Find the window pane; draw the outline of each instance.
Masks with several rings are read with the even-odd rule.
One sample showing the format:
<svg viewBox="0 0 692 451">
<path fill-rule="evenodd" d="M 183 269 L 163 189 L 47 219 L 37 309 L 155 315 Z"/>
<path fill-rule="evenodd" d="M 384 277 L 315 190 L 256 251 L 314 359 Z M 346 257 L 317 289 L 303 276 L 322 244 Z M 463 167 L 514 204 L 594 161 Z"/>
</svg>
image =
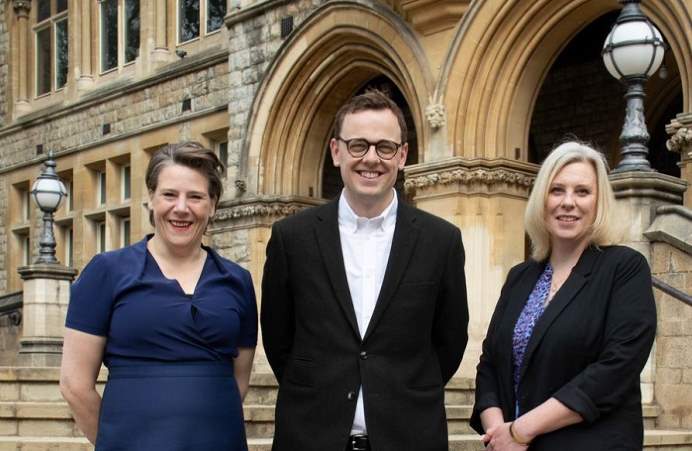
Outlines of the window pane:
<svg viewBox="0 0 692 451">
<path fill-rule="evenodd" d="M 184 42 L 195 38 L 199 36 L 200 17 L 199 4 L 199 0 L 179 0 L 179 41 Z"/>
<path fill-rule="evenodd" d="M 129 218 L 122 220 L 122 226 L 121 230 L 122 236 L 122 247 L 129 246 L 130 244 L 130 222 Z"/>
<path fill-rule="evenodd" d="M 23 238 L 23 265 L 27 265 L 30 264 L 31 260 L 31 246 L 30 239 L 28 236 Z"/>
<path fill-rule="evenodd" d="M 45 94 L 51 90 L 52 67 L 51 62 L 51 28 L 45 28 L 36 32 L 36 48 L 37 60 L 36 85 L 37 95 Z"/>
<path fill-rule="evenodd" d="M 105 252 L 106 248 L 106 230 L 104 221 L 97 224 L 97 253 Z"/>
<path fill-rule="evenodd" d="M 56 13 L 59 13 L 66 10 L 67 8 L 67 0 L 56 0 Z"/>
<path fill-rule="evenodd" d="M 74 264 L 73 259 L 74 244 L 73 243 L 73 229 L 71 226 L 66 233 L 66 243 L 65 248 L 66 256 L 65 261 L 66 265 L 71 267 Z"/>
<path fill-rule="evenodd" d="M 123 200 L 130 199 L 131 195 L 131 171 L 130 166 L 124 166 L 122 169 L 121 184 L 122 182 L 122 196 Z"/>
<path fill-rule="evenodd" d="M 228 143 L 226 142 L 223 142 L 219 143 L 219 158 L 223 166 L 223 175 L 225 176 L 227 172 L 228 150 Z"/>
<path fill-rule="evenodd" d="M 38 0 L 37 9 L 37 22 L 40 22 L 50 17 L 50 0 Z"/>
<path fill-rule="evenodd" d="M 101 71 L 106 71 L 117 66 L 118 62 L 117 49 L 117 0 L 105 0 L 100 3 L 101 11 Z"/>
<path fill-rule="evenodd" d="M 68 69 L 68 23 L 67 18 L 55 23 L 56 29 L 55 28 L 56 42 L 56 59 L 55 63 L 56 77 L 56 89 L 60 89 L 66 84 Z"/>
<path fill-rule="evenodd" d="M 98 197 L 99 205 L 102 205 L 106 203 L 106 176 L 105 172 L 99 172 L 98 175 L 98 193 L 99 191 Z"/>
<path fill-rule="evenodd" d="M 223 24 L 223 19 L 226 13 L 226 0 L 207 0 L 208 9 L 207 10 L 207 33 L 214 31 L 220 28 Z"/>
<path fill-rule="evenodd" d="M 133 61 L 139 54 L 140 38 L 140 25 L 139 0 L 125 0 L 125 62 Z"/>
</svg>

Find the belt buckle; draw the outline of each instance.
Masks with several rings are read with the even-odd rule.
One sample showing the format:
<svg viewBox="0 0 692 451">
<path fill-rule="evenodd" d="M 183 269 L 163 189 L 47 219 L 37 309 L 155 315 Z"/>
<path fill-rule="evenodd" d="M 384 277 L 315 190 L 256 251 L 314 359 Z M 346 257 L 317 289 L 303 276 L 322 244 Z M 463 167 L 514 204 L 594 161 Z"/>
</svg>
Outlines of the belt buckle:
<svg viewBox="0 0 692 451">
<path fill-rule="evenodd" d="M 368 436 L 364 434 L 356 434 L 351 436 L 349 440 L 350 440 L 351 446 L 352 451 L 369 451 L 369 445 Z"/>
</svg>

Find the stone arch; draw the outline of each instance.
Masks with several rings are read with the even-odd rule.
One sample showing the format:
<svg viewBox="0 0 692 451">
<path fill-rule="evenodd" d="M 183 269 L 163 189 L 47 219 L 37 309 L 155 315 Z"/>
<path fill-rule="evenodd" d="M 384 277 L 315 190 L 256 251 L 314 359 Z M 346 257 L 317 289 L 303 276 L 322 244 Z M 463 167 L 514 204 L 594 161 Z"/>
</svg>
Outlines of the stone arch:
<svg viewBox="0 0 692 451">
<path fill-rule="evenodd" d="M 476 2 L 460 22 L 440 79 L 438 90 L 442 93 L 449 116 L 448 131 L 452 154 L 467 157 L 526 159 L 531 115 L 536 98 L 545 77 L 553 62 L 573 36 L 598 17 L 621 6 L 614 0 L 538 0 L 531 2 L 510 0 L 503 2 Z M 665 36 L 674 55 L 682 80 L 690 80 L 692 76 L 692 31 L 689 27 L 690 9 L 683 0 L 651 0 L 642 7 Z M 683 87 L 684 106 L 688 111 L 692 102 L 689 83 Z"/>
<path fill-rule="evenodd" d="M 376 76 L 383 75 L 389 78 L 405 96 L 418 131 L 418 148 L 422 149 L 429 133 L 424 126 L 424 107 L 433 84 L 426 57 L 414 35 L 400 18 L 381 5 L 341 1 L 327 4 L 315 11 L 281 49 L 266 74 L 254 100 L 244 148 L 248 192 L 271 195 L 294 195 L 319 197 L 324 150 L 336 111 L 358 88 Z"/>
</svg>

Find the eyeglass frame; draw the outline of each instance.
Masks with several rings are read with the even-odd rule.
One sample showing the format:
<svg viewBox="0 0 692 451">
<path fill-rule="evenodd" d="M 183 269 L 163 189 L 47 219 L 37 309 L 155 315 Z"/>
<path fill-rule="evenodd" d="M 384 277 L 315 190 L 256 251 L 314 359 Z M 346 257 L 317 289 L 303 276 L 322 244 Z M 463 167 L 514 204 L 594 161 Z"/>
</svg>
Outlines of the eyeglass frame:
<svg viewBox="0 0 692 451">
<path fill-rule="evenodd" d="M 364 138 L 356 137 L 347 140 L 338 135 L 335 139 L 342 142 L 346 144 L 346 148 L 348 152 L 351 157 L 361 159 L 365 157 L 369 151 L 370 147 L 374 147 L 377 155 L 380 159 L 388 161 L 393 159 L 397 154 L 399 150 L 405 143 L 397 143 L 397 142 L 385 139 L 378 140 L 377 142 L 372 142 Z M 350 149 L 350 142 L 357 140 L 363 141 L 369 145 L 363 154 L 358 156 L 353 154 Z M 388 157 L 384 156 L 378 151 L 377 146 L 379 144 L 383 142 L 394 144 L 396 146 L 396 150 Z"/>
</svg>

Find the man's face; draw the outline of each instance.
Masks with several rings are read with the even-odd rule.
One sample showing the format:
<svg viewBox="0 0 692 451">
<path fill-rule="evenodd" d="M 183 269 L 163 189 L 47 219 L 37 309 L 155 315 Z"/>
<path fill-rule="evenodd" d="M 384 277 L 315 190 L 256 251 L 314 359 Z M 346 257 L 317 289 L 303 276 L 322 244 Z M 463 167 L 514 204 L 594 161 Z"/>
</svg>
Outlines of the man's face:
<svg viewBox="0 0 692 451">
<path fill-rule="evenodd" d="M 398 170 L 403 169 L 406 159 L 408 148 L 407 143 L 401 146 L 392 159 L 387 160 L 379 157 L 374 145 L 370 146 L 365 155 L 360 158 L 355 158 L 348 152 L 346 143 L 339 139 L 331 139 L 330 148 L 334 166 L 339 168 L 345 188 L 345 193 L 350 206 L 358 215 L 371 217 L 379 214 L 390 203 L 392 196 L 392 188 L 396 181 Z M 391 110 L 365 110 L 345 115 L 339 137 L 346 141 L 356 138 L 362 138 L 372 143 L 376 143 L 382 140 L 387 140 L 397 143 L 402 143 L 401 131 L 396 117 Z"/>
</svg>

